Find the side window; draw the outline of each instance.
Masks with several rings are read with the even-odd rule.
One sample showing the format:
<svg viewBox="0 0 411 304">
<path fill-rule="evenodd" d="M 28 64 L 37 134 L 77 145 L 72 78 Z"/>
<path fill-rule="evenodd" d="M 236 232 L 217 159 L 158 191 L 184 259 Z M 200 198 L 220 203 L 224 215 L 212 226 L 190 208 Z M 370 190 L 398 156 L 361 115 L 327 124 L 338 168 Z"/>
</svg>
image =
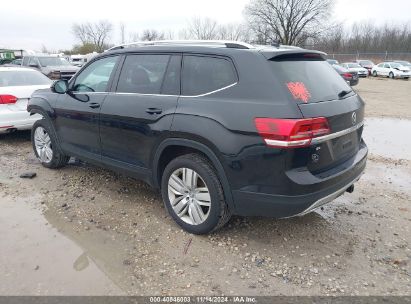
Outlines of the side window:
<svg viewBox="0 0 411 304">
<path fill-rule="evenodd" d="M 31 57 L 29 60 L 28 64 L 29 66 L 32 65 L 37 65 L 39 64 L 37 59 L 35 57 Z"/>
<path fill-rule="evenodd" d="M 117 86 L 117 92 L 128 93 L 155 94 L 160 94 L 161 88 L 170 58 L 170 55 L 140 54 L 135 55 L 128 55 L 124 62 Z"/>
<path fill-rule="evenodd" d="M 76 78 L 72 90 L 76 92 L 106 92 L 108 83 L 115 66 L 118 60 L 119 56 L 112 56 L 97 60 L 83 70 Z"/>
<path fill-rule="evenodd" d="M 384 68 L 385 67 L 386 68 L 390 68 L 390 65 L 389 64 L 385 64 Z"/>
<path fill-rule="evenodd" d="M 27 66 L 28 66 L 29 58 L 30 57 L 24 57 L 22 63 L 22 65 Z"/>
<path fill-rule="evenodd" d="M 165 75 L 164 80 L 162 85 L 161 94 L 170 95 L 180 95 L 180 78 L 181 60 L 181 56 L 179 55 L 173 55 L 170 59 L 168 67 Z"/>
<path fill-rule="evenodd" d="M 203 56 L 186 55 L 184 58 L 182 79 L 183 95 L 188 96 L 193 96 L 208 93 L 228 86 L 237 82 L 237 77 L 232 62 L 224 58 Z"/>
</svg>

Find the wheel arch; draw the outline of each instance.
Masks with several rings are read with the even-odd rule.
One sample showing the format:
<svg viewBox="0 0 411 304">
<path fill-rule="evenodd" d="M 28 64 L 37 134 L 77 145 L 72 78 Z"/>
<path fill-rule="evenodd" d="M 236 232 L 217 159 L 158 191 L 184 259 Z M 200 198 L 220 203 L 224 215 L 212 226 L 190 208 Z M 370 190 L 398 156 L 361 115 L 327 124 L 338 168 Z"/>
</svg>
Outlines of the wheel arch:
<svg viewBox="0 0 411 304">
<path fill-rule="evenodd" d="M 164 159 L 170 160 L 178 156 L 195 152 L 204 155 L 212 164 L 216 170 L 222 185 L 226 201 L 231 210 L 234 210 L 234 204 L 230 185 L 220 160 L 211 148 L 204 144 L 194 140 L 179 138 L 168 138 L 161 143 L 158 147 L 152 161 L 153 175 L 153 186 L 160 189 L 161 179 L 162 176 L 160 170 L 164 165 L 162 162 L 167 151 L 173 150 L 177 154 L 172 153 L 172 157 Z"/>
</svg>

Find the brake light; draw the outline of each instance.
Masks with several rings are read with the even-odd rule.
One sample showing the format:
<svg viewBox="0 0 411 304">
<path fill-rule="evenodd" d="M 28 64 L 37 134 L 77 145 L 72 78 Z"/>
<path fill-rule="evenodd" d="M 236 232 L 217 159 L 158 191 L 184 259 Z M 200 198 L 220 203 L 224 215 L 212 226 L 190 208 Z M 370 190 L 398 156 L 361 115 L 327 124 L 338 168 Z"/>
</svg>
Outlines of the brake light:
<svg viewBox="0 0 411 304">
<path fill-rule="evenodd" d="M 258 132 L 268 146 L 280 148 L 292 148 L 310 146 L 312 138 L 321 136 L 331 133 L 327 119 L 323 117 L 318 118 L 300 119 L 285 119 L 263 118 L 255 118 L 255 124 Z"/>
<path fill-rule="evenodd" d="M 17 97 L 16 97 L 12 95 L 1 95 L 0 93 L 0 104 L 15 104 L 17 101 Z"/>
<path fill-rule="evenodd" d="M 343 76 L 347 78 L 351 78 L 354 76 L 350 73 L 344 73 Z"/>
</svg>

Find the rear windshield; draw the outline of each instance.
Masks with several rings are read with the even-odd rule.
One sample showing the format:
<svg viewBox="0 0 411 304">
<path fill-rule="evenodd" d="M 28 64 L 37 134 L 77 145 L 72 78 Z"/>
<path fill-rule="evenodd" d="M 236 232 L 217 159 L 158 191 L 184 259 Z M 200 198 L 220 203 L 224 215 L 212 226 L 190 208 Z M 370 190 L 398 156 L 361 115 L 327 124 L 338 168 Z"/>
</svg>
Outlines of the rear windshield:
<svg viewBox="0 0 411 304">
<path fill-rule="evenodd" d="M 38 58 L 40 62 L 41 66 L 45 67 L 50 66 L 66 66 L 71 64 L 66 60 L 64 58 L 54 57 L 38 57 Z"/>
<path fill-rule="evenodd" d="M 51 80 L 41 73 L 36 71 L 0 71 L 0 87 L 15 86 L 21 86 L 42 85 L 49 85 L 53 82 Z"/>
<path fill-rule="evenodd" d="M 340 75 L 335 71 L 331 65 L 321 58 L 309 58 L 299 55 L 300 57 L 293 56 L 281 57 L 276 57 L 270 60 L 269 63 L 279 85 L 284 88 L 290 100 L 299 103 L 313 103 L 339 99 L 338 95 L 343 91 L 351 91 L 350 87 Z M 346 94 L 345 97 L 347 97 L 351 94 Z"/>
</svg>

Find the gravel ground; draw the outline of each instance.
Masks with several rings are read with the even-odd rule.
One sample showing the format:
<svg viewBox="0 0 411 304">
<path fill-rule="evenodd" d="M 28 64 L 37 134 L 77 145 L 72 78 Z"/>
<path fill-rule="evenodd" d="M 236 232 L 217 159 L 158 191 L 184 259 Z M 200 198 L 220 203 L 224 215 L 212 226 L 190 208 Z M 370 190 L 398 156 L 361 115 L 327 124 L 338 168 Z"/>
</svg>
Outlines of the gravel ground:
<svg viewBox="0 0 411 304">
<path fill-rule="evenodd" d="M 371 153 L 366 172 L 357 184 L 354 193 L 346 194 L 324 208 L 303 217 L 283 220 L 235 217 L 221 230 L 209 236 L 195 236 L 184 232 L 167 216 L 159 195 L 141 182 L 74 160 L 65 168 L 56 171 L 43 168 L 33 156 L 28 134 L 23 132 L 4 136 L 0 139 L 0 230 L 7 233 L 0 235 L 0 248 L 8 248 L 5 254 L 0 255 L 0 272 L 4 275 L 0 286 L 0 295 L 43 294 L 66 294 L 211 295 L 400 295 L 411 295 L 411 204 L 411 161 L 403 159 L 389 158 Z M 409 97 L 411 82 L 369 79 L 362 79 L 357 89 L 367 103 L 367 115 L 377 117 L 384 116 L 410 118 L 411 108 Z M 34 179 L 21 179 L 18 175 L 28 171 L 37 172 Z M 93 289 L 82 288 L 92 281 L 102 283 Z M 395 97 L 396 102 L 385 108 L 382 102 Z M 46 238 L 37 232 L 45 226 L 49 229 Z M 50 246 L 64 241 L 65 251 Z M 33 225 L 31 218 L 39 218 Z M 6 214 L 15 214 L 12 219 Z M 17 238 L 17 231 L 23 235 Z"/>
</svg>

